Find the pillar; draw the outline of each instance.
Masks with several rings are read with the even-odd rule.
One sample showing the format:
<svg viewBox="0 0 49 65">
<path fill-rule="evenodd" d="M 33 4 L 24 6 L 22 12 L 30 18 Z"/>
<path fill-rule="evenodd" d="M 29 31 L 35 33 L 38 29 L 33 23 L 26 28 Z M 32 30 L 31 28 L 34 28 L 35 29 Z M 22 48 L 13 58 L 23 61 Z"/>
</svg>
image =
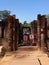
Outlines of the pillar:
<svg viewBox="0 0 49 65">
<path fill-rule="evenodd" d="M 41 46 L 41 15 L 39 14 L 37 18 L 37 29 L 38 33 L 37 31 L 38 35 L 38 44 L 37 44 L 40 48 Z"/>
</svg>

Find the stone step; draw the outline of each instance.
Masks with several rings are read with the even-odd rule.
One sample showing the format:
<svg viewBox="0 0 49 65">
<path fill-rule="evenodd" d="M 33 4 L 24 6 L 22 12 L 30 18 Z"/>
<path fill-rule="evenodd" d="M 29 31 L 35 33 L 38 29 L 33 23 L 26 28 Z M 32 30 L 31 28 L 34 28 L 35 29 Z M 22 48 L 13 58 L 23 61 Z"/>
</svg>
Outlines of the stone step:
<svg viewBox="0 0 49 65">
<path fill-rule="evenodd" d="M 34 49 L 34 51 L 37 50 L 38 50 L 38 46 L 22 46 L 18 48 L 18 50 L 25 51 L 33 51 Z"/>
</svg>

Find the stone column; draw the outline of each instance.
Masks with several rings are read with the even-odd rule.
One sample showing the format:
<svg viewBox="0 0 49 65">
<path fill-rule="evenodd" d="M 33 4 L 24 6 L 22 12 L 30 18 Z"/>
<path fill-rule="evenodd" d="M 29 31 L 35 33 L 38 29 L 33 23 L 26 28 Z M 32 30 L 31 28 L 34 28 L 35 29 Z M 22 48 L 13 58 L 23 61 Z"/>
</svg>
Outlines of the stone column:
<svg viewBox="0 0 49 65">
<path fill-rule="evenodd" d="M 16 24 L 17 36 L 17 42 L 19 45 L 19 19 L 16 19 Z"/>
<path fill-rule="evenodd" d="M 48 50 L 47 38 L 47 19 L 45 17 L 45 30 L 44 34 L 45 36 L 45 40 L 44 38 L 45 45 L 47 48 Z"/>
<path fill-rule="evenodd" d="M 6 22 L 2 21 L 2 28 L 1 26 L 2 30 L 2 38 L 4 38 L 4 33 L 5 23 Z"/>
<path fill-rule="evenodd" d="M 41 29 L 43 29 L 43 33 L 42 31 L 43 36 L 43 40 L 41 44 L 41 47 L 45 47 L 46 35 L 47 30 L 46 32 L 47 23 L 46 25 L 45 22 L 46 24 L 45 15 L 42 15 L 41 18 Z"/>
<path fill-rule="evenodd" d="M 6 37 L 7 43 L 9 46 L 12 52 L 13 50 L 13 17 L 11 16 L 9 16 L 6 21 L 7 21 L 8 27 L 7 25 L 6 32 Z"/>
<path fill-rule="evenodd" d="M 0 45 L 2 45 L 2 26 L 1 25 L 2 23 L 0 21 Z"/>
<path fill-rule="evenodd" d="M 14 21 L 13 28 L 13 44 L 14 50 L 17 50 L 18 48 L 18 41 L 19 43 L 18 37 L 19 37 L 18 33 L 19 29 L 18 30 L 19 26 L 18 28 L 19 23 L 17 19 L 12 20 Z"/>
<path fill-rule="evenodd" d="M 38 21 L 34 20 L 34 44 L 37 45 L 37 22 Z"/>
<path fill-rule="evenodd" d="M 23 34 L 22 25 L 23 24 L 19 23 L 19 44 L 21 44 L 23 39 Z"/>
<path fill-rule="evenodd" d="M 37 25 L 38 37 L 38 46 L 41 47 L 41 15 L 38 15 L 37 21 Z"/>
</svg>

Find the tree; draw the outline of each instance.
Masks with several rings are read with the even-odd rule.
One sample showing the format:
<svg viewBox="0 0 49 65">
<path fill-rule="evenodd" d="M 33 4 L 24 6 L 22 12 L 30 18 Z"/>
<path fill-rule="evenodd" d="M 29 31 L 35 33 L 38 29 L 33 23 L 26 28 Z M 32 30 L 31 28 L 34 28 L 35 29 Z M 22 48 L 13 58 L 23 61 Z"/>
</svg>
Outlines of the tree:
<svg viewBox="0 0 49 65">
<path fill-rule="evenodd" d="M 6 19 L 10 14 L 10 11 L 6 10 L 2 11 L 0 11 L 0 20 Z"/>
<path fill-rule="evenodd" d="M 22 26 L 27 27 L 31 27 L 31 23 L 27 23 L 27 21 L 24 21 L 23 25 L 22 23 Z"/>
<path fill-rule="evenodd" d="M 27 24 L 27 21 L 24 21 L 24 25 Z"/>
<path fill-rule="evenodd" d="M 47 20 L 49 23 L 49 13 L 48 15 L 46 15 Z"/>
</svg>

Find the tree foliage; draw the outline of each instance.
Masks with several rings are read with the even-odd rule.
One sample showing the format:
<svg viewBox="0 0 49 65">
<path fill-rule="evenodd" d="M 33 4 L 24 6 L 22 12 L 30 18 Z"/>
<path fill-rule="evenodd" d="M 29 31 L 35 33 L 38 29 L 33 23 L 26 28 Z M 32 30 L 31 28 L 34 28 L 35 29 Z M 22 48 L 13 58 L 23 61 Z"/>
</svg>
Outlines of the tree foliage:
<svg viewBox="0 0 49 65">
<path fill-rule="evenodd" d="M 10 11 L 6 10 L 2 11 L 0 11 L 0 20 L 6 19 L 10 14 Z"/>
<path fill-rule="evenodd" d="M 26 22 L 28 21 L 23 21 L 25 22 L 21 25 L 25 27 L 30 27 L 32 25 L 29 23 Z"/>
<path fill-rule="evenodd" d="M 49 13 L 48 15 L 46 15 L 47 20 L 49 23 Z"/>
</svg>

